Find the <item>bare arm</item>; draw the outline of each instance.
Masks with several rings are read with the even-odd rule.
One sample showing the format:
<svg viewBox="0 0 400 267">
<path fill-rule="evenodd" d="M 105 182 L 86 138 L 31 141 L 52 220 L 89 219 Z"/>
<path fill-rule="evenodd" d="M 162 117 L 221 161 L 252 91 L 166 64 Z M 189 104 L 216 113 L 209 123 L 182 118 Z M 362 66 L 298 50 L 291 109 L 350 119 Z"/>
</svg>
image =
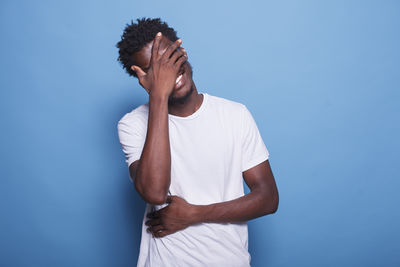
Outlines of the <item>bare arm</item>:
<svg viewBox="0 0 400 267">
<path fill-rule="evenodd" d="M 147 74 L 139 67 L 135 65 L 135 71 L 137 72 L 140 83 L 149 93 L 149 111 L 147 133 L 143 149 L 140 160 L 131 164 L 130 169 L 131 176 L 134 180 L 135 188 L 145 201 L 152 204 L 161 204 L 165 203 L 170 183 L 171 161 L 169 137 L 168 124 L 168 98 L 173 89 L 178 71 L 181 65 L 186 59 L 182 51 L 175 51 L 182 41 L 178 40 L 169 46 L 165 52 L 160 56 L 159 52 L 160 36 L 156 36 L 152 49 L 151 65 Z"/>
<path fill-rule="evenodd" d="M 251 191 L 250 193 L 236 199 L 228 201 L 206 205 L 195 205 L 188 203 L 182 198 L 175 196 L 169 196 L 167 199 L 168 206 L 149 214 L 150 220 L 146 222 L 155 237 L 162 237 L 183 229 L 191 225 L 204 222 L 227 223 L 241 222 L 246 221 L 269 214 L 275 213 L 278 207 L 279 197 L 274 177 L 268 160 L 267 160 L 244 172 L 243 176 Z"/>
<path fill-rule="evenodd" d="M 251 192 L 234 200 L 206 205 L 195 205 L 195 214 L 194 221 L 195 223 L 206 222 L 227 223 L 225 222 L 239 222 L 246 221 L 269 214 L 275 213 L 278 207 L 279 199 L 278 192 L 268 159 L 262 163 L 244 172 L 243 171 L 243 176 Z"/>
<path fill-rule="evenodd" d="M 136 189 L 145 200 L 150 203 L 159 204 L 165 203 L 165 201 L 170 183 L 170 174 L 171 162 L 169 138 L 168 125 L 168 98 L 154 97 L 151 96 L 149 102 L 148 128 L 145 142 L 140 160 L 137 167 L 136 176 L 134 183 Z"/>
</svg>

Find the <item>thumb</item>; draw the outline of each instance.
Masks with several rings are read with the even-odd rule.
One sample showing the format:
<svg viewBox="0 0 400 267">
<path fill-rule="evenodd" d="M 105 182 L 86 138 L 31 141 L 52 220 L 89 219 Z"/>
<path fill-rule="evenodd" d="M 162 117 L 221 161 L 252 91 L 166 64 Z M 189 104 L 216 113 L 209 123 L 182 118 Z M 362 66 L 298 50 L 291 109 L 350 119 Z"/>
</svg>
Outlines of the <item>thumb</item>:
<svg viewBox="0 0 400 267">
<path fill-rule="evenodd" d="M 146 75 L 146 74 L 139 66 L 133 65 L 132 64 L 131 68 L 134 72 L 135 71 L 138 77 L 139 78 L 140 78 Z"/>
</svg>

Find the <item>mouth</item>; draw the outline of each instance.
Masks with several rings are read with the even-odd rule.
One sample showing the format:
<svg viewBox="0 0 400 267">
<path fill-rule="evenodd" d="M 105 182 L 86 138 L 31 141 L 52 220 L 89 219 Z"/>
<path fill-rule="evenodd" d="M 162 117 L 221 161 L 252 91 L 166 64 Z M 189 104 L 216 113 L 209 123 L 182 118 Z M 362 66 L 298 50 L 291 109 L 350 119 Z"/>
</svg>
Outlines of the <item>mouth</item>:
<svg viewBox="0 0 400 267">
<path fill-rule="evenodd" d="M 174 89 L 178 89 L 182 87 L 185 83 L 185 79 L 184 75 L 185 71 L 184 67 L 182 67 L 179 72 L 176 81 Z"/>
</svg>

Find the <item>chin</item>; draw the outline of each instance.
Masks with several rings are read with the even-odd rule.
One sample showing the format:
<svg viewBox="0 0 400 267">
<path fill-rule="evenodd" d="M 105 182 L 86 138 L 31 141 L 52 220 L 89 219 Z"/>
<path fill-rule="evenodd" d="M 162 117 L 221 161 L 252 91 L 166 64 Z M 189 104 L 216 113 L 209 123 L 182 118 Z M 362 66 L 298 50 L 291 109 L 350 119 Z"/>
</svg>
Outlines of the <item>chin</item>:
<svg viewBox="0 0 400 267">
<path fill-rule="evenodd" d="M 186 62 L 182 67 L 179 72 L 177 80 L 177 84 L 169 98 L 169 103 L 185 103 L 192 93 L 193 93 L 194 89 L 192 77 L 192 68 L 189 62 Z M 181 76 L 181 78 L 179 78 L 179 73 Z M 183 84 L 184 85 L 179 86 L 179 84 Z"/>
<path fill-rule="evenodd" d="M 172 103 L 184 103 L 190 96 L 193 92 L 194 87 L 192 86 L 192 82 L 190 82 L 186 84 L 181 88 L 180 88 L 172 93 L 169 98 L 169 102 Z"/>
<path fill-rule="evenodd" d="M 181 97 L 185 95 L 189 92 L 190 92 L 192 85 L 191 81 L 190 83 L 185 84 L 183 87 L 173 92 L 173 97 Z"/>
</svg>

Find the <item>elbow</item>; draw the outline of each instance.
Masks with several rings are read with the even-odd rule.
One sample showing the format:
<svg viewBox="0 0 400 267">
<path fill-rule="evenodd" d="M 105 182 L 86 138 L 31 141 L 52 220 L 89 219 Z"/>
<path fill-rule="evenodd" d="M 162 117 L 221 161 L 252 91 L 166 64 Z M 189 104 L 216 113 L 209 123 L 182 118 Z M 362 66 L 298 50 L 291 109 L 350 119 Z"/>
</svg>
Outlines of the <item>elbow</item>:
<svg viewBox="0 0 400 267">
<path fill-rule="evenodd" d="M 277 212 L 279 204 L 279 200 L 275 200 L 274 202 L 273 200 L 273 204 L 271 209 L 270 214 L 273 214 Z"/>
<path fill-rule="evenodd" d="M 144 193 L 142 196 L 145 201 L 150 204 L 157 205 L 161 205 L 165 203 L 166 203 L 167 195 L 167 193 L 163 192 L 150 192 L 148 193 Z"/>
<path fill-rule="evenodd" d="M 279 204 L 279 198 L 278 191 L 276 190 L 274 190 L 274 192 L 268 196 L 264 202 L 264 208 L 265 206 L 264 213 L 265 215 L 269 214 L 273 214 L 277 212 Z"/>
<path fill-rule="evenodd" d="M 277 190 L 276 193 L 275 193 L 273 198 L 272 199 L 271 203 L 272 203 L 271 207 L 271 211 L 270 214 L 273 214 L 277 212 L 279 204 L 279 196 Z"/>
<path fill-rule="evenodd" d="M 155 205 L 161 205 L 165 203 L 166 203 L 166 194 L 165 196 L 155 195 L 142 195 L 142 197 L 147 203 Z"/>
<path fill-rule="evenodd" d="M 150 204 L 157 205 L 161 205 L 165 203 L 167 198 L 167 192 L 164 191 L 166 190 L 159 189 L 157 190 L 152 187 L 149 188 L 144 186 L 137 182 L 138 178 L 135 181 L 135 187 L 137 191 L 144 201 Z"/>
</svg>

